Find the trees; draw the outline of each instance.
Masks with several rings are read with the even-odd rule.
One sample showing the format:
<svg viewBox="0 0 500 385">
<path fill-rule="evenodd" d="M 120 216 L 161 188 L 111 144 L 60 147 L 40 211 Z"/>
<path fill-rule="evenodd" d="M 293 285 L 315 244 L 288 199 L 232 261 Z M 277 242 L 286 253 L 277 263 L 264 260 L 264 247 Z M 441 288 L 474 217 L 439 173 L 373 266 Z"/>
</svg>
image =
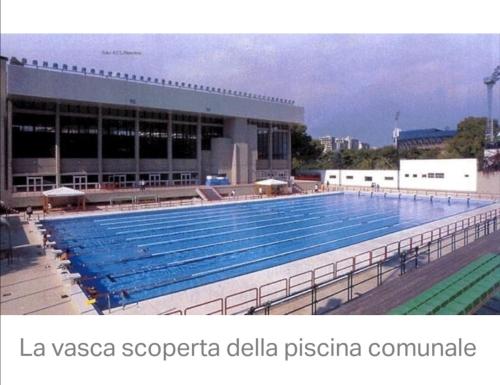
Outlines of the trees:
<svg viewBox="0 0 500 385">
<path fill-rule="evenodd" d="M 467 117 L 458 124 L 458 132 L 456 136 L 446 142 L 443 148 L 432 148 L 428 149 L 414 148 L 403 150 L 398 150 L 392 146 L 387 146 L 376 149 L 354 150 L 343 150 L 336 152 L 323 153 L 319 142 L 312 139 L 307 133 L 305 127 L 301 127 L 292 133 L 293 165 L 294 170 L 301 169 L 398 169 L 400 159 L 423 159 L 446 158 L 477 158 L 481 166 L 483 162 L 485 141 L 484 134 L 487 119 L 483 117 Z M 498 121 L 494 121 L 494 132 L 500 131 Z"/>
<path fill-rule="evenodd" d="M 311 136 L 306 132 L 307 128 L 304 126 L 300 126 L 293 129 L 291 133 L 292 166 L 292 170 L 296 170 L 305 167 L 310 163 L 314 163 L 321 156 L 322 152 L 321 144 L 317 140 L 313 140 Z"/>
</svg>

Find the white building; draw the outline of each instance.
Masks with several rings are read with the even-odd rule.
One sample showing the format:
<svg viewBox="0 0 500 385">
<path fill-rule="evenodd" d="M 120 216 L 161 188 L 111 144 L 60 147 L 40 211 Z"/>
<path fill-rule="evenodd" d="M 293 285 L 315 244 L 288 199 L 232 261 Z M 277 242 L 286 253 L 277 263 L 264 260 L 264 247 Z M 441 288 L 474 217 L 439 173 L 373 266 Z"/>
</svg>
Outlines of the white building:
<svg viewBox="0 0 500 385">
<path fill-rule="evenodd" d="M 474 192 L 477 188 L 477 159 L 427 159 L 423 160 L 400 160 L 400 180 L 399 184 L 400 188 L 407 189 L 437 190 L 454 191 Z"/>
<path fill-rule="evenodd" d="M 462 192 L 476 192 L 478 188 L 477 159 L 428 159 L 426 160 L 400 160 L 400 170 L 311 170 L 303 173 L 319 176 L 322 184 L 333 186 L 348 186 L 371 187 L 378 186 L 382 188 L 419 190 L 453 191 Z M 495 185 L 495 181 L 490 181 L 490 185 Z"/>
</svg>

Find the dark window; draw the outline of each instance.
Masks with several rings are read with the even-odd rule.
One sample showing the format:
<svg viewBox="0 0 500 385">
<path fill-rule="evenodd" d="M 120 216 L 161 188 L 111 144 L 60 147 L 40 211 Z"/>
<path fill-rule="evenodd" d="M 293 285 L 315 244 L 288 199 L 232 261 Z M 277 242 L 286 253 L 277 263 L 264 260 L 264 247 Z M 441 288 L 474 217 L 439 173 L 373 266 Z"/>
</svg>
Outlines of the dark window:
<svg viewBox="0 0 500 385">
<path fill-rule="evenodd" d="M 329 178 L 332 179 L 336 179 L 336 175 L 330 175 Z"/>
<path fill-rule="evenodd" d="M 269 130 L 267 129 L 258 129 L 257 131 L 257 135 L 258 159 L 268 159 L 269 153 Z"/>
<path fill-rule="evenodd" d="M 45 102 L 36 101 L 22 100 L 14 100 L 12 105 L 16 108 L 21 109 L 31 110 L 46 111 L 50 111 L 55 112 L 56 108 L 56 104 L 55 103 Z"/>
<path fill-rule="evenodd" d="M 61 116 L 60 118 L 61 136 L 61 158 L 97 158 L 97 119 L 92 118 Z"/>
<path fill-rule="evenodd" d="M 164 159 L 167 158 L 168 127 L 166 121 L 165 123 L 153 122 L 148 122 L 140 121 L 140 158 L 160 158 Z"/>
<path fill-rule="evenodd" d="M 405 174 L 405 177 L 409 177 L 409 174 Z"/>
<path fill-rule="evenodd" d="M 346 176 L 346 179 L 348 179 L 352 180 L 353 178 L 353 176 Z"/>
<path fill-rule="evenodd" d="M 367 181 L 371 181 L 374 179 L 370 176 L 365 176 L 364 180 Z"/>
<path fill-rule="evenodd" d="M 135 121 L 107 119 L 103 119 L 103 158 L 134 158 Z"/>
<path fill-rule="evenodd" d="M 190 124 L 186 124 L 174 123 L 172 133 L 173 137 L 172 141 L 173 151 L 173 158 L 182 159 L 189 159 L 196 158 L 196 133 L 197 129 L 196 125 Z"/>
<path fill-rule="evenodd" d="M 417 174 L 413 174 L 413 178 L 417 178 Z"/>
<path fill-rule="evenodd" d="M 445 175 L 444 173 L 436 173 L 435 176 L 437 178 L 443 179 Z"/>
<path fill-rule="evenodd" d="M 427 178 L 427 174 L 422 174 L 422 178 Z"/>
<path fill-rule="evenodd" d="M 196 115 L 178 114 L 174 114 L 173 117 L 173 121 L 180 122 L 197 122 L 197 117 Z"/>
<path fill-rule="evenodd" d="M 465 174 L 465 177 L 468 178 L 469 176 L 469 174 Z"/>
<path fill-rule="evenodd" d="M 69 104 L 61 104 L 60 107 L 60 111 L 62 114 L 67 113 L 73 113 L 88 114 L 97 115 L 98 113 L 98 107 L 94 106 L 85 105 Z"/>
<path fill-rule="evenodd" d="M 273 159 L 280 160 L 287 159 L 288 153 L 288 131 L 280 129 L 276 130 L 273 130 Z"/>
<path fill-rule="evenodd" d="M 394 180 L 394 178 L 392 177 L 386 177 L 388 176 L 384 177 L 384 180 Z"/>
<path fill-rule="evenodd" d="M 203 125 L 205 126 L 202 126 L 202 150 L 210 151 L 211 149 L 211 139 L 213 138 L 222 137 L 223 135 L 223 126 L 217 126 L 213 125 L 207 126 Z"/>
<path fill-rule="evenodd" d="M 13 158 L 51 158 L 55 156 L 55 115 L 34 114 L 14 113 L 12 118 L 13 140 Z"/>
<path fill-rule="evenodd" d="M 159 120 L 168 121 L 168 113 L 164 112 L 148 111 L 143 111 L 143 110 L 139 112 L 139 117 L 145 119 L 152 119 Z"/>
<path fill-rule="evenodd" d="M 434 178 L 435 176 L 435 174 L 433 173 L 428 173 L 428 178 Z"/>
<path fill-rule="evenodd" d="M 202 116 L 201 119 L 201 123 L 204 124 L 224 125 L 224 119 L 222 118 L 214 117 Z"/>
<path fill-rule="evenodd" d="M 102 114 L 106 116 L 112 116 L 129 118 L 133 118 L 137 115 L 136 114 L 135 110 L 131 110 L 112 108 L 103 108 L 102 110 Z"/>
</svg>

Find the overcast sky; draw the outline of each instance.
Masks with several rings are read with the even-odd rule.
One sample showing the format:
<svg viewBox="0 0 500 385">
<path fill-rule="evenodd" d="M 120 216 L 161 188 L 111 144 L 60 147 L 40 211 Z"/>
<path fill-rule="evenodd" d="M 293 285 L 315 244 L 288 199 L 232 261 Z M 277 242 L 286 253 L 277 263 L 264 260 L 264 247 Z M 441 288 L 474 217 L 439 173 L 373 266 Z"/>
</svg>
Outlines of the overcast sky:
<svg viewBox="0 0 500 385">
<path fill-rule="evenodd" d="M 376 146 L 390 143 L 396 110 L 400 112 L 400 128 L 405 129 L 455 127 L 464 116 L 486 116 L 486 91 L 483 78 L 491 74 L 496 65 L 500 65 L 500 35 L 206 35 L 1 35 L 1 55 L 9 57 L 14 56 L 86 67 L 168 79 L 293 99 L 300 105 L 305 107 L 306 121 L 310 133 L 315 137 L 328 134 L 335 136 L 351 135 Z M 495 118 L 500 115 L 500 85 L 496 85 L 494 95 Z M 104 55 L 106 51 L 123 50 L 140 52 L 140 55 Z"/>
</svg>

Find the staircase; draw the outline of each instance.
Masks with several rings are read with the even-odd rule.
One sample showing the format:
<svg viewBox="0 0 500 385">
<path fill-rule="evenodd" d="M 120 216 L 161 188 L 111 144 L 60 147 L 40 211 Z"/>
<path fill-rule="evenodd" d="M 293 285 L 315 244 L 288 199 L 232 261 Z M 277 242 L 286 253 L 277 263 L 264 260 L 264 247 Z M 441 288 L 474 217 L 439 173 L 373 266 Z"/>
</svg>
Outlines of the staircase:
<svg viewBox="0 0 500 385">
<path fill-rule="evenodd" d="M 196 191 L 201 198 L 206 201 L 215 201 L 222 200 L 221 196 L 214 188 L 210 187 L 201 187 L 196 189 Z"/>
</svg>

